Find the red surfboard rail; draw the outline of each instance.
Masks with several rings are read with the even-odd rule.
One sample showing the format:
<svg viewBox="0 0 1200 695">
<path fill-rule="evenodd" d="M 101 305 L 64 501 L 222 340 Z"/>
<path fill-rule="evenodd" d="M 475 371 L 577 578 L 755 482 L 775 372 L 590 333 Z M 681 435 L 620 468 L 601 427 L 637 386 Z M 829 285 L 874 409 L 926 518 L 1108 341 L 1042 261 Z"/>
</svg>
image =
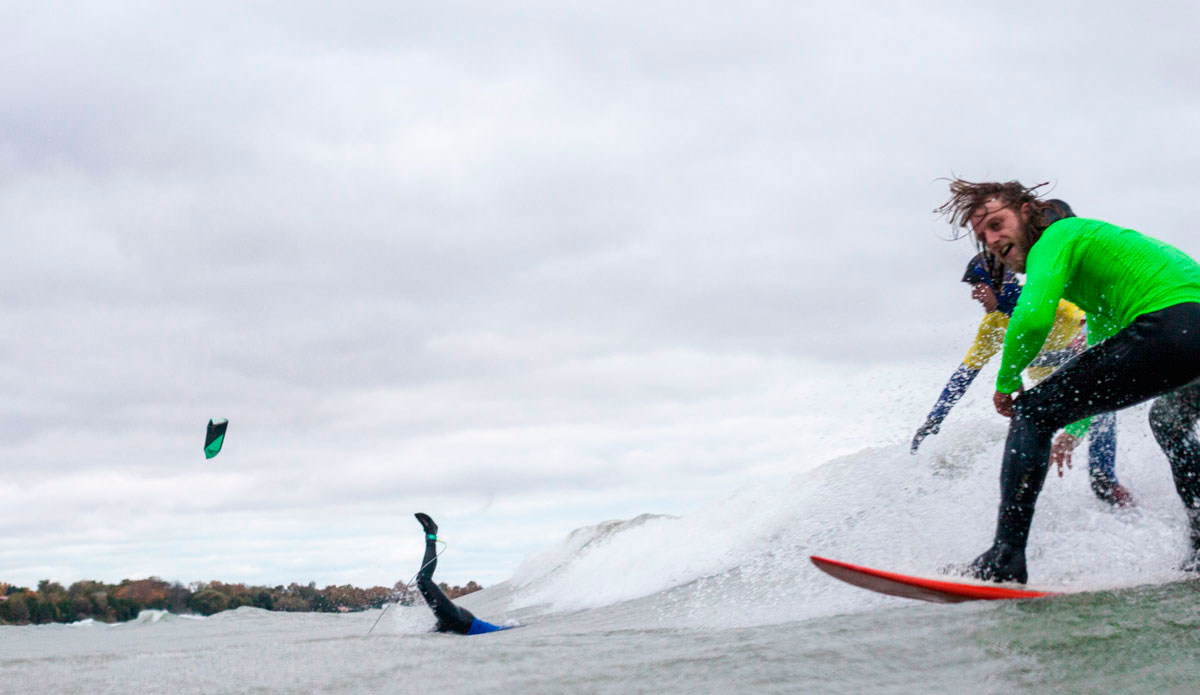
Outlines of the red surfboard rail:
<svg viewBox="0 0 1200 695">
<path fill-rule="evenodd" d="M 865 589 L 899 597 L 942 603 L 953 603 L 976 600 L 1007 600 L 1037 598 L 1058 595 L 1058 593 L 1025 588 L 1021 585 L 993 583 L 967 579 L 957 580 L 945 578 L 938 579 L 906 575 L 857 565 L 813 555 L 809 557 L 818 569 L 840 580 Z"/>
</svg>

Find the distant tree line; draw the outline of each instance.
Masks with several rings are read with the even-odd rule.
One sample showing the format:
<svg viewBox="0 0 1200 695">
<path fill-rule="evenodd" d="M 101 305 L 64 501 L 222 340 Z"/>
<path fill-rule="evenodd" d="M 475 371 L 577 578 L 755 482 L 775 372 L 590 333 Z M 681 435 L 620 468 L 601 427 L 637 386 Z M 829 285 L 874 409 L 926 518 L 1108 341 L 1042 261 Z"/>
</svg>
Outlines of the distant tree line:
<svg viewBox="0 0 1200 695">
<path fill-rule="evenodd" d="M 111 623 L 131 620 L 147 609 L 168 611 L 172 613 L 209 615 L 243 606 L 250 606 L 272 611 L 309 612 L 350 612 L 382 607 L 386 603 L 394 601 L 406 605 L 413 604 L 416 590 L 398 581 L 391 589 L 379 586 L 364 589 L 348 585 L 331 585 L 319 590 L 312 581 L 306 586 L 294 583 L 272 587 L 224 583 L 216 581 L 184 585 L 151 577 L 139 580 L 124 580 L 118 584 L 107 584 L 96 581 L 78 581 L 65 588 L 60 584 L 47 579 L 39 582 L 36 590 L 0 582 L 0 625 L 70 623 L 88 619 Z M 475 581 L 463 586 L 439 585 L 449 597 L 456 598 L 481 589 Z"/>
</svg>

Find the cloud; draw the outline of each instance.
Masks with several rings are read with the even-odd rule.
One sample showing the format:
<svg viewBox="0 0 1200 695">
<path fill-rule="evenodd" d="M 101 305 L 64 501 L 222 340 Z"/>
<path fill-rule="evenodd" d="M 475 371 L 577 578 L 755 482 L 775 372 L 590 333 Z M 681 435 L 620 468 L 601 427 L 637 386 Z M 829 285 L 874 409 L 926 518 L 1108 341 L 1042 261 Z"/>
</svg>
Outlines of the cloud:
<svg viewBox="0 0 1200 695">
<path fill-rule="evenodd" d="M 723 493 L 738 476 L 769 476 L 855 445 L 902 439 L 968 345 L 977 310 L 957 280 L 971 249 L 930 213 L 946 193 L 940 175 L 1052 181 L 1079 212 L 1114 219 L 1195 251 L 1183 201 L 1195 185 L 1195 50 L 1185 34 L 1190 5 L 1107 12 L 1088 4 L 1035 9 L 918 4 L 901 7 L 623 3 L 589 7 L 550 3 L 358 3 L 334 12 L 322 4 L 41 5 L 13 9 L 0 58 L 13 68 L 0 77 L 0 322 L 0 435 L 3 439 L 0 527 L 19 538 L 0 552 L 0 576 L 26 582 L 53 568 L 58 579 L 137 568 L 182 579 L 255 577 L 270 582 L 355 576 L 358 581 L 393 581 L 351 539 L 377 550 L 410 508 L 432 504 L 465 534 L 486 526 L 459 566 L 474 569 L 495 561 L 494 580 L 542 541 L 604 516 L 683 511 Z M 211 463 L 198 459 L 203 424 L 214 415 L 231 419 L 228 449 Z"/>
</svg>

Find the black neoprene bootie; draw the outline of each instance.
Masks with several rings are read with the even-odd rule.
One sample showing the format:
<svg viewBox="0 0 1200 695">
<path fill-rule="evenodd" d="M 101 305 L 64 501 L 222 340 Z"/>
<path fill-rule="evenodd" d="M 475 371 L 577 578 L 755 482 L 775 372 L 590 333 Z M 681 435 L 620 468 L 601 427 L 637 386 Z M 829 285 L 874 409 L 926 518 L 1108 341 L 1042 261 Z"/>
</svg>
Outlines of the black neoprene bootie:
<svg viewBox="0 0 1200 695">
<path fill-rule="evenodd" d="M 996 542 L 993 546 L 975 559 L 968 568 L 969 576 L 986 581 L 1027 583 L 1027 574 L 1024 548 L 1018 549 L 1006 543 Z"/>
<path fill-rule="evenodd" d="M 1103 473 L 1094 473 L 1091 478 L 1091 487 L 1097 498 L 1117 508 L 1131 508 L 1137 505 L 1128 489 Z"/>
<path fill-rule="evenodd" d="M 1200 574 L 1200 510 L 1187 510 L 1191 532 L 1191 543 L 1193 550 L 1189 558 L 1182 563 L 1180 569 L 1187 572 Z"/>
<path fill-rule="evenodd" d="M 436 538 L 438 527 L 436 523 L 425 513 L 414 513 L 415 517 L 421 525 L 428 538 L 431 540 Z"/>
</svg>

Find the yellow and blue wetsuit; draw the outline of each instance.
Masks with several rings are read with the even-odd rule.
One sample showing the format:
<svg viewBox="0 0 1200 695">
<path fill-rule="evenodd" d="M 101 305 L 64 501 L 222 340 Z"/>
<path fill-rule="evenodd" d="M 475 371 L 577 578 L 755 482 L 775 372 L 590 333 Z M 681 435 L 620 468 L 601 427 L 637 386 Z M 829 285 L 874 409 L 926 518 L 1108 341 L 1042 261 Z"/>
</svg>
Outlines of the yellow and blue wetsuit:
<svg viewBox="0 0 1200 695">
<path fill-rule="evenodd" d="M 913 442 L 912 451 L 916 451 L 923 439 L 930 434 L 937 433 L 942 422 L 989 360 L 1002 350 L 1010 315 L 999 309 L 986 314 L 980 323 L 974 341 L 957 370 L 953 374 Z M 1060 355 L 1062 351 L 1069 349 L 1072 342 L 1080 333 L 1085 316 L 1083 312 L 1069 302 L 1061 301 L 1055 316 L 1054 325 L 1041 353 L 1048 357 Z M 1035 383 L 1040 381 L 1053 372 L 1054 365 L 1034 362 L 1026 372 Z"/>
<path fill-rule="evenodd" d="M 1020 284 L 1013 278 L 1003 285 L 1004 293 L 998 310 L 986 314 L 979 324 L 975 340 L 958 368 L 954 373 L 912 442 L 911 451 L 915 454 L 924 438 L 939 431 L 942 422 L 989 360 L 1003 349 L 1012 309 L 1020 295 Z M 1059 366 L 1083 350 L 1071 346 L 1084 329 L 1086 314 L 1071 302 L 1060 300 L 1052 327 L 1039 355 L 1024 371 L 1034 384 L 1046 378 Z M 1089 442 L 1089 469 L 1093 491 L 1100 498 L 1110 502 L 1113 487 L 1118 481 L 1115 472 L 1116 431 L 1114 413 L 1108 413 L 1092 418 Z M 1077 437 L 1089 431 L 1086 421 L 1066 426 L 1066 430 Z"/>
</svg>

